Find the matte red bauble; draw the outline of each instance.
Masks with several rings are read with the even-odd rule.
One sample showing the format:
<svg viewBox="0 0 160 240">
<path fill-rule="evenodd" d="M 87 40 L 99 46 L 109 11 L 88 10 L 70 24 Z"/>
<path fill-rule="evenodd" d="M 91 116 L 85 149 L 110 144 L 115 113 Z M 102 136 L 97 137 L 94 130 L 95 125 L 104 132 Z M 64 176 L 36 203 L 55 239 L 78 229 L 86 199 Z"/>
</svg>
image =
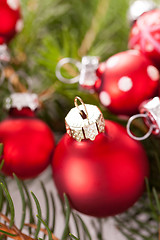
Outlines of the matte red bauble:
<svg viewBox="0 0 160 240">
<path fill-rule="evenodd" d="M 20 4 L 19 0 L 1 0 L 0 3 L 0 44 L 6 43 L 10 41 L 15 35 L 17 33 L 22 30 L 23 25 L 23 21 L 21 17 L 20 8 Z"/>
<path fill-rule="evenodd" d="M 84 109 L 83 105 L 79 105 L 80 113 L 75 107 L 70 111 L 66 118 L 66 124 L 67 132 L 57 146 L 52 162 L 53 176 L 56 186 L 61 197 L 66 193 L 70 201 L 72 207 L 85 214 L 97 217 L 104 217 L 122 213 L 134 204 L 142 194 L 144 189 L 144 179 L 148 176 L 149 168 L 147 158 L 145 152 L 139 142 L 135 141 L 128 136 L 125 129 L 118 124 L 111 121 L 104 121 L 103 117 L 96 106 L 86 104 Z"/>
<path fill-rule="evenodd" d="M 36 103 L 29 105 L 32 106 L 32 111 L 29 107 L 25 108 L 21 107 L 24 103 L 25 97 L 33 97 L 34 94 L 29 95 L 23 94 L 17 94 L 24 100 L 20 102 L 19 111 L 14 107 L 15 100 L 12 98 L 12 106 L 10 112 L 10 117 L 0 123 L 0 142 L 4 144 L 3 153 L 4 164 L 2 170 L 5 174 L 11 176 L 14 172 L 20 179 L 25 179 L 34 177 L 41 173 L 50 163 L 52 153 L 54 149 L 54 141 L 53 134 L 48 126 L 42 121 L 36 118 L 33 114 L 33 109 L 36 105 Z M 16 93 L 11 96 L 15 97 Z M 7 99 L 7 104 L 11 104 L 8 101 Z M 18 95 L 18 101 L 20 99 Z M 34 97 L 33 101 L 36 100 Z"/>
<path fill-rule="evenodd" d="M 156 67 L 152 64 L 150 60 L 146 58 L 143 54 L 138 51 L 134 50 L 130 50 L 121 52 L 111 57 L 105 62 L 100 64 L 97 70 L 97 74 L 99 78 L 95 84 L 95 88 L 99 95 L 99 98 L 102 104 L 106 107 L 112 112 L 116 114 L 120 114 L 131 115 L 137 112 L 139 106 L 143 101 L 152 97 L 156 94 L 159 84 L 159 72 Z"/>
<path fill-rule="evenodd" d="M 160 9 L 156 9 L 152 10 L 142 14 L 134 24 L 131 30 L 129 38 L 129 48 L 136 49 L 140 50 L 140 51 L 153 61 L 153 62 L 160 70 Z"/>
</svg>

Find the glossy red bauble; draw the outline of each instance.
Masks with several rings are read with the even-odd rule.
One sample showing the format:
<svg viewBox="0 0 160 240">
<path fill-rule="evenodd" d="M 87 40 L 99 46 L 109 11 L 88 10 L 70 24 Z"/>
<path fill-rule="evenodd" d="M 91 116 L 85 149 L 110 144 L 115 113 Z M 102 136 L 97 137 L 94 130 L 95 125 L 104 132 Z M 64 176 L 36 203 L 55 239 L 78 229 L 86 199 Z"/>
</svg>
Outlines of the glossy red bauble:
<svg viewBox="0 0 160 240">
<path fill-rule="evenodd" d="M 15 35 L 17 33 L 22 30 L 23 25 L 23 21 L 21 17 L 20 8 L 20 4 L 19 0 L 1 0 L 0 3 L 0 44 L 6 43 L 10 41 Z"/>
<path fill-rule="evenodd" d="M 153 66 L 152 62 L 148 59 L 141 53 L 135 50 L 130 50 L 121 52 L 111 57 L 105 62 L 100 64 L 96 74 L 99 78 L 96 83 L 95 88 L 99 95 L 99 98 L 102 104 L 106 107 L 112 112 L 116 114 L 120 114 L 131 115 L 137 112 L 139 106 L 143 101 L 152 97 L 156 94 L 159 84 L 159 72 L 155 66 Z"/>
<path fill-rule="evenodd" d="M 11 176 L 14 172 L 19 178 L 24 179 L 30 178 L 34 177 L 42 172 L 50 163 L 52 153 L 54 149 L 54 140 L 53 135 L 51 131 L 47 125 L 42 121 L 38 119 L 34 118 L 10 118 L 5 120 L 0 123 L 0 141 L 4 146 L 3 153 L 4 165 L 2 171 L 6 174 Z"/>
<path fill-rule="evenodd" d="M 132 28 L 131 29 L 129 40 L 129 47 L 131 48 L 140 50 L 140 51 L 153 61 L 153 62 L 160 70 L 160 9 L 155 9 L 153 10 L 152 10 L 142 14 L 134 24 Z"/>
<path fill-rule="evenodd" d="M 147 158 L 145 152 L 139 142 L 132 140 L 127 134 L 125 129 L 118 124 L 110 121 L 106 121 L 106 133 L 101 133 L 97 135 L 94 141 L 84 140 L 78 142 L 67 134 L 66 133 L 57 146 L 52 163 L 53 173 L 53 177 L 59 193 L 61 197 L 66 193 L 70 201 L 72 207 L 85 214 L 98 217 L 104 217 L 114 215 L 123 212 L 133 205 L 143 193 L 144 187 L 144 179 L 148 176 L 149 168 Z"/>
</svg>

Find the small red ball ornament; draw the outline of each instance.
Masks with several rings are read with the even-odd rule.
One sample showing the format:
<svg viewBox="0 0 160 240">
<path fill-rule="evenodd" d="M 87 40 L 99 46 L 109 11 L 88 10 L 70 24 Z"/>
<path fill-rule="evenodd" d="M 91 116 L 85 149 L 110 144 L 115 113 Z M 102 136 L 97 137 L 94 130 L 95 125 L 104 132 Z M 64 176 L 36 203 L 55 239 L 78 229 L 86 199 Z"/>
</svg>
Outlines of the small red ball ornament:
<svg viewBox="0 0 160 240">
<path fill-rule="evenodd" d="M 102 114 L 96 106 L 86 104 L 85 106 L 83 102 L 79 107 L 78 105 L 69 112 L 65 119 L 67 132 L 58 144 L 52 161 L 53 177 L 59 193 L 61 197 L 66 193 L 70 201 L 72 207 L 85 214 L 97 217 L 104 217 L 114 215 L 123 212 L 133 205 L 143 193 L 144 187 L 144 179 L 148 176 L 149 168 L 147 158 L 145 152 L 139 142 L 135 141 L 128 136 L 126 130 L 118 124 L 111 121 L 104 121 Z"/>
<path fill-rule="evenodd" d="M 1 0 L 0 3 L 0 20 L 0 44 L 8 43 L 15 35 L 17 33 L 21 31 L 23 26 L 23 21 L 21 15 L 20 8 L 20 4 L 19 0 Z"/>
<path fill-rule="evenodd" d="M 99 98 L 102 104 L 109 109 L 112 113 L 119 114 L 130 115 L 138 111 L 139 104 L 145 100 L 154 96 L 155 95 L 159 85 L 159 72 L 155 66 L 153 66 L 152 62 L 148 59 L 140 52 L 135 50 L 130 50 L 121 52 L 111 57 L 105 62 L 100 64 L 97 70 L 97 75 L 99 78 L 95 84 L 95 88 L 99 95 Z"/>
<path fill-rule="evenodd" d="M 47 125 L 42 121 L 36 118 L 35 119 L 34 111 L 37 107 L 37 96 L 34 94 L 22 93 L 11 94 L 11 97 L 6 99 L 6 107 L 10 109 L 10 117 L 0 123 L 0 141 L 4 146 L 2 158 L 4 159 L 4 164 L 2 170 L 5 174 L 11 176 L 14 172 L 19 178 L 24 179 L 33 178 L 42 172 L 50 163 L 52 153 L 54 149 L 54 140 L 53 135 L 51 131 Z"/>
<path fill-rule="evenodd" d="M 137 20 L 132 27 L 131 30 L 129 38 L 129 44 L 128 42 L 129 48 L 140 50 L 143 54 L 144 54 L 151 60 L 152 60 L 155 65 L 160 69 L 160 9 L 156 9 L 152 10 L 142 14 Z"/>
</svg>

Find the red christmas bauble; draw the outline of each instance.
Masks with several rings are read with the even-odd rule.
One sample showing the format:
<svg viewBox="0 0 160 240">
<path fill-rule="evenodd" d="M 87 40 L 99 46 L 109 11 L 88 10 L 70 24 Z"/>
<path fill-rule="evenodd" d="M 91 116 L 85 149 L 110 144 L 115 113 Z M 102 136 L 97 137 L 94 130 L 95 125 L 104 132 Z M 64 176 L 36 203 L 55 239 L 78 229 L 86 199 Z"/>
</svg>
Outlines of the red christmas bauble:
<svg viewBox="0 0 160 240">
<path fill-rule="evenodd" d="M 2 170 L 5 174 L 10 176 L 14 173 L 21 179 L 25 179 L 32 178 L 36 176 L 42 172 L 50 163 L 52 154 L 54 150 L 55 145 L 53 133 L 50 129 L 44 122 L 40 120 L 35 117 L 35 111 L 38 106 L 38 98 L 36 94 L 20 93 L 13 93 L 10 97 L 6 99 L 6 107 L 9 111 L 9 117 L 5 120 L 0 123 L 0 143 L 3 143 L 3 153 L 1 159 L 4 159 L 4 164 Z"/>
<path fill-rule="evenodd" d="M 10 41 L 15 35 L 17 33 L 22 30 L 23 25 L 23 21 L 21 15 L 20 8 L 20 4 L 19 0 L 1 0 L 0 3 L 0 20 L 0 44 L 6 43 Z"/>
<path fill-rule="evenodd" d="M 153 10 L 152 10 L 142 14 L 137 20 L 132 27 L 131 30 L 129 38 L 129 48 L 137 49 L 139 50 L 149 58 L 151 59 L 156 66 L 160 69 L 160 9 L 155 9 Z"/>
<path fill-rule="evenodd" d="M 98 217 L 104 217 L 114 215 L 123 212 L 133 205 L 143 193 L 144 187 L 144 179 L 148 176 L 149 168 L 147 158 L 145 152 L 139 142 L 135 141 L 128 136 L 125 129 L 118 124 L 111 121 L 106 121 L 106 133 L 99 133 L 96 137 L 94 141 L 88 140 L 86 139 L 79 142 L 74 139 L 67 134 L 66 133 L 57 146 L 54 155 L 52 163 L 53 173 L 53 177 L 60 196 L 66 193 L 70 201 L 72 207 L 85 214 Z"/>
<path fill-rule="evenodd" d="M 152 97 L 156 95 L 159 84 L 159 72 L 155 66 L 153 66 L 152 62 L 148 59 L 141 53 L 135 50 L 129 50 L 127 51 L 121 52 L 111 57 L 105 62 L 100 64 L 97 70 L 97 75 L 99 78 L 95 84 L 95 88 L 99 95 L 99 98 L 102 104 L 106 107 L 112 112 L 116 114 L 120 114 L 131 115 L 137 112 L 139 106 L 143 101 Z"/>
</svg>

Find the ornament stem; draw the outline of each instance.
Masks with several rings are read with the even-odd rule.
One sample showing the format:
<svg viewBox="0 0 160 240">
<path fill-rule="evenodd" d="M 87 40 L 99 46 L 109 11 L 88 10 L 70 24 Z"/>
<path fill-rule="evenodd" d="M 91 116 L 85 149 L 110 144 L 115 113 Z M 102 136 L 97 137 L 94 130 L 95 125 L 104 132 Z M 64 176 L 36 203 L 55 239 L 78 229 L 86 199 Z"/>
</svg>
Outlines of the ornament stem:
<svg viewBox="0 0 160 240">
<path fill-rule="evenodd" d="M 137 137 L 134 135 L 132 133 L 130 129 L 131 124 L 133 121 L 134 120 L 138 118 L 147 118 L 148 115 L 146 114 L 137 114 L 129 118 L 128 122 L 126 127 L 128 135 L 135 140 L 139 140 L 138 141 L 147 139 L 151 134 L 154 128 L 154 125 L 152 124 L 151 123 L 148 131 L 145 135 L 141 137 Z"/>
<path fill-rule="evenodd" d="M 79 112 L 83 119 L 84 117 L 84 119 L 87 118 L 89 122 L 88 113 L 86 106 L 83 101 L 80 97 L 76 96 L 74 100 L 74 103 L 77 108 L 78 108 Z M 85 111 L 85 113 L 82 109 L 81 111 L 77 102 L 78 99 L 84 107 Z"/>
</svg>

